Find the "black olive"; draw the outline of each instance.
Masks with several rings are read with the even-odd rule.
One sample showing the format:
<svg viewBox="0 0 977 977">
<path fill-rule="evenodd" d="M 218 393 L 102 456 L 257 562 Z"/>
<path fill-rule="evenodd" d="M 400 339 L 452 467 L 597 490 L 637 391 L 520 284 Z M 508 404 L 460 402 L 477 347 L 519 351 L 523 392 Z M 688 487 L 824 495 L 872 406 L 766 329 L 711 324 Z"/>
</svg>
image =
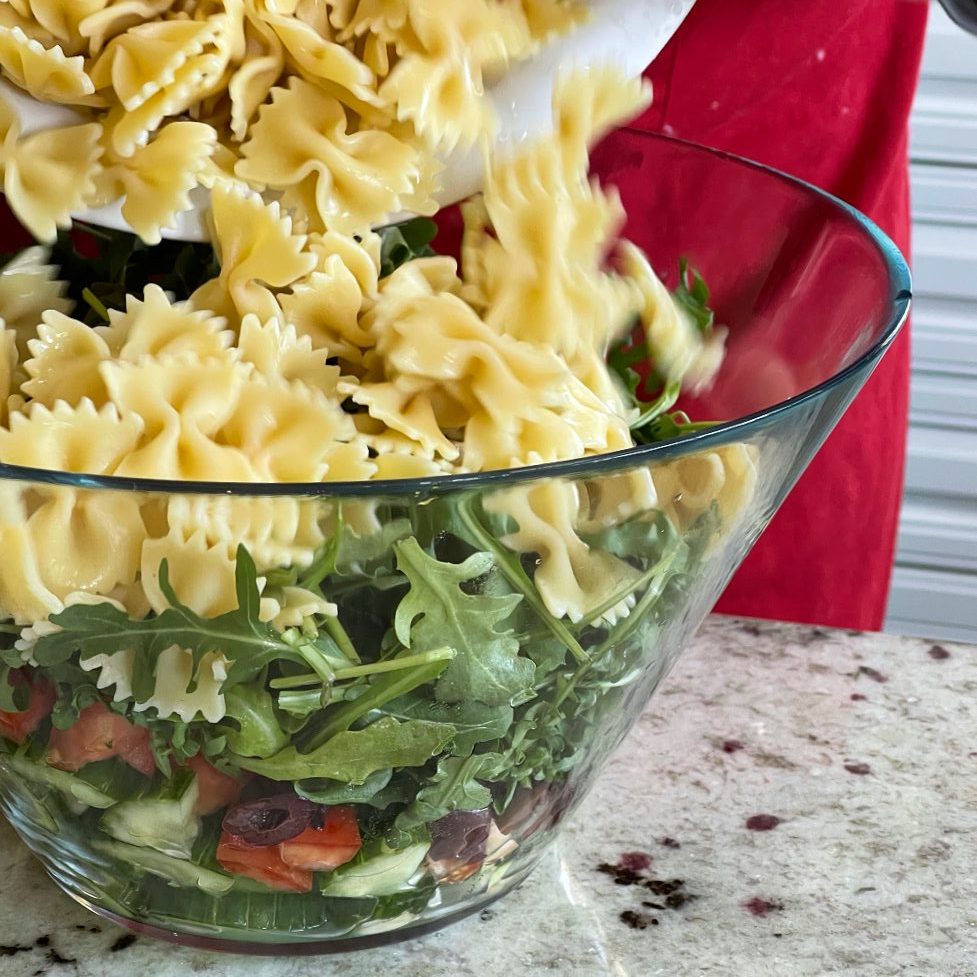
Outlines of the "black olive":
<svg viewBox="0 0 977 977">
<path fill-rule="evenodd" d="M 309 827 L 320 806 L 290 792 L 235 805 L 226 811 L 223 821 L 223 829 L 249 845 L 262 846 L 275 845 L 295 837 Z"/>
<path fill-rule="evenodd" d="M 429 857 L 437 861 L 455 859 L 468 863 L 484 859 L 486 852 L 486 843 L 492 827 L 491 811 L 487 809 L 473 812 L 461 811 L 451 812 L 430 825 L 431 845 Z"/>
</svg>

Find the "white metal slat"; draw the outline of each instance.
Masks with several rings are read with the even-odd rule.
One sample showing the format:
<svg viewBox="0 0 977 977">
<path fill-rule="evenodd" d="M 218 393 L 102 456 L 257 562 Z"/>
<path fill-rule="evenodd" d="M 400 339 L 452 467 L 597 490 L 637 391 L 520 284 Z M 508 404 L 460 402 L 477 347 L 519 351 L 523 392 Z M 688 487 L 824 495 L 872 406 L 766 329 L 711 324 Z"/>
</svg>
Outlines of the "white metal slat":
<svg viewBox="0 0 977 977">
<path fill-rule="evenodd" d="M 928 566 L 938 569 L 977 573 L 977 506 L 969 504 L 968 500 L 946 497 L 909 494 L 905 500 L 899 532 L 897 562 L 903 565 Z"/>
<path fill-rule="evenodd" d="M 977 576 L 909 567 L 897 567 L 894 573 L 890 599 L 889 628 L 905 633 L 973 641 L 977 642 Z"/>
</svg>

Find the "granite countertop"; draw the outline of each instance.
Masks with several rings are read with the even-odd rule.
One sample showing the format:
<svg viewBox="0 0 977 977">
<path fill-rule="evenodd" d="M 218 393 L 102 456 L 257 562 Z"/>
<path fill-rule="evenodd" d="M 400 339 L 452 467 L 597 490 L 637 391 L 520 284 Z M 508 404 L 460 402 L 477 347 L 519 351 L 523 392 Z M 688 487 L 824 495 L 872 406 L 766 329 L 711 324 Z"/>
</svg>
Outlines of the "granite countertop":
<svg viewBox="0 0 977 977">
<path fill-rule="evenodd" d="M 974 977 L 977 966 L 977 647 L 713 617 L 708 622 L 563 833 L 561 846 L 520 889 L 481 914 L 413 943 L 329 958 L 249 959 L 180 948 L 127 933 L 81 909 L 56 890 L 4 823 L 0 828 L 0 976 L 121 977 L 143 972 L 158 977 L 293 977 L 315 973 L 370 977 L 379 972 L 406 977 L 508 977 L 549 973 L 564 977 L 806 977 L 810 975 Z"/>
</svg>

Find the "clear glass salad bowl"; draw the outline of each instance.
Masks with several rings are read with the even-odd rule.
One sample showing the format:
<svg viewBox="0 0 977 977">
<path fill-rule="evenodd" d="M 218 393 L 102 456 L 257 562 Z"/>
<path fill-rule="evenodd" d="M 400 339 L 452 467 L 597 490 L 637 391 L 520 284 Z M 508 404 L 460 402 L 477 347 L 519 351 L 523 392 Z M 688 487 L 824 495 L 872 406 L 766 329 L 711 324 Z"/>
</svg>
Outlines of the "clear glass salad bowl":
<svg viewBox="0 0 977 977">
<path fill-rule="evenodd" d="M 909 272 L 893 245 L 865 218 L 814 188 L 756 165 L 675 141 L 622 130 L 596 152 L 595 168 L 621 187 L 628 213 L 652 216 L 628 231 L 673 285 L 684 258 L 709 282 L 718 320 L 729 327 L 728 358 L 714 387 L 687 407 L 696 420 L 722 422 L 675 429 L 676 438 L 600 457 L 498 473 L 398 482 L 313 485 L 184 484 L 91 477 L 0 466 L 0 608 L 9 699 L 0 715 L 0 796 L 6 816 L 66 894 L 130 928 L 197 945 L 257 952 L 323 952 L 416 935 L 476 910 L 523 881 L 587 790 L 775 510 L 895 337 L 909 310 Z M 88 591 L 139 586 L 146 599 L 143 616 L 75 593 L 49 618 L 37 605 L 69 550 L 75 567 L 83 546 Z"/>
</svg>

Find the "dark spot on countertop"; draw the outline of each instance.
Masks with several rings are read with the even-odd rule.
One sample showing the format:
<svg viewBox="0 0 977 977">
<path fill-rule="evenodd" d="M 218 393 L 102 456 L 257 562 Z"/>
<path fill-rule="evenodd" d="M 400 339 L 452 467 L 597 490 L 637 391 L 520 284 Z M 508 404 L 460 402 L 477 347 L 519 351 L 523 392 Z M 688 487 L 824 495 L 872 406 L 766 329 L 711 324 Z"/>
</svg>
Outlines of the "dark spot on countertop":
<svg viewBox="0 0 977 977">
<path fill-rule="evenodd" d="M 636 851 L 622 853 L 618 861 L 618 865 L 622 868 L 636 873 L 645 871 L 650 868 L 652 861 L 652 856 L 644 852 Z"/>
<path fill-rule="evenodd" d="M 77 963 L 77 959 L 63 956 L 56 949 L 48 948 L 46 954 L 46 961 L 50 964 L 55 966 L 66 965 L 72 965 Z"/>
<path fill-rule="evenodd" d="M 664 880 L 650 879 L 644 882 L 644 886 L 658 896 L 666 896 L 671 895 L 683 889 L 685 884 L 684 880 L 680 879 Z"/>
<path fill-rule="evenodd" d="M 99 926 L 87 926 L 83 924 L 75 924 L 75 929 L 79 931 L 92 933 L 95 934 L 103 932 Z"/>
<path fill-rule="evenodd" d="M 659 844 L 663 847 L 676 850 L 681 848 L 680 842 L 671 837 L 666 836 L 660 839 Z"/>
<path fill-rule="evenodd" d="M 745 749 L 744 743 L 736 739 L 727 739 L 722 741 L 721 748 L 724 753 L 729 754 L 734 754 Z"/>
<path fill-rule="evenodd" d="M 768 900 L 755 896 L 743 903 L 743 908 L 753 916 L 759 918 L 767 918 L 771 913 L 783 911 L 784 907 L 782 903 Z"/>
<path fill-rule="evenodd" d="M 884 683 L 888 682 L 888 677 L 877 669 L 869 666 L 860 666 L 855 677 L 863 676 L 879 683 Z"/>
<path fill-rule="evenodd" d="M 640 873 L 619 864 L 613 864 L 604 862 L 598 865 L 596 870 L 611 877 L 617 885 L 630 886 L 639 884 L 644 881 L 643 877 Z"/>
<path fill-rule="evenodd" d="M 129 948 L 137 941 L 137 935 L 129 933 L 119 937 L 109 948 L 110 952 L 119 952 Z"/>
<path fill-rule="evenodd" d="M 644 930 L 651 926 L 659 926 L 659 921 L 657 918 L 645 913 L 641 913 L 631 910 L 621 911 L 619 919 L 631 928 L 637 930 Z"/>
<path fill-rule="evenodd" d="M 867 763 L 861 762 L 847 762 L 843 765 L 845 770 L 852 774 L 862 776 L 868 775 L 872 772 L 870 767 Z"/>
<path fill-rule="evenodd" d="M 48 947 L 50 945 L 51 939 L 49 935 L 45 935 L 38 938 L 35 942 L 35 947 L 44 948 Z"/>
<path fill-rule="evenodd" d="M 495 910 L 489 909 L 488 908 L 480 911 L 479 915 L 479 919 L 486 922 L 490 921 L 495 918 L 496 914 Z"/>
<path fill-rule="evenodd" d="M 935 661 L 941 661 L 949 659 L 951 657 L 951 653 L 946 648 L 941 645 L 934 645 L 929 648 L 928 654 L 931 659 Z"/>
<path fill-rule="evenodd" d="M 740 625 L 740 630 L 745 634 L 756 637 L 761 635 L 763 632 L 759 624 L 751 622 L 742 622 Z"/>
<path fill-rule="evenodd" d="M 751 831 L 762 832 L 771 831 L 780 825 L 782 821 L 779 817 L 768 814 L 757 814 L 748 818 L 745 823 L 745 827 Z"/>
<path fill-rule="evenodd" d="M 22 952 L 28 952 L 34 948 L 30 945 L 0 945 L 0 957 L 10 957 Z"/>
<path fill-rule="evenodd" d="M 852 693 L 850 697 L 852 701 L 867 701 L 867 696 L 861 693 Z"/>
</svg>

